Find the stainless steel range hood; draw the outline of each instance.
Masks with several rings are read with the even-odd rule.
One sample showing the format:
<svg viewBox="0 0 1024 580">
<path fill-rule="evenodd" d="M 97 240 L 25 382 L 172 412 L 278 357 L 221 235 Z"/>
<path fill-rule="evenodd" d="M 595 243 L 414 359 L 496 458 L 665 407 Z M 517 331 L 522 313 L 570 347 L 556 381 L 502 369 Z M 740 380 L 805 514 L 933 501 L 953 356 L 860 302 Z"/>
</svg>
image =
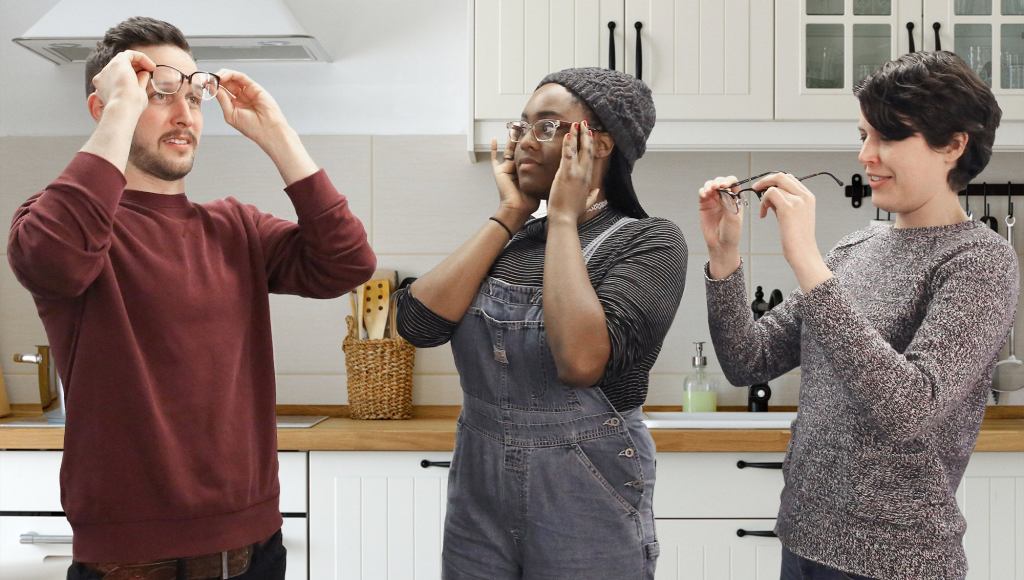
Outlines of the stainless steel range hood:
<svg viewBox="0 0 1024 580">
<path fill-rule="evenodd" d="M 329 62 L 332 58 L 316 38 L 307 33 L 283 0 L 218 0 L 214 2 L 194 0 L 178 0 L 174 2 L 151 0 L 62 0 L 24 34 L 13 41 L 57 64 L 84 62 L 107 29 L 124 19 L 134 16 L 147 16 L 170 22 L 183 30 L 197 60 L 234 61 L 288 61 Z"/>
</svg>

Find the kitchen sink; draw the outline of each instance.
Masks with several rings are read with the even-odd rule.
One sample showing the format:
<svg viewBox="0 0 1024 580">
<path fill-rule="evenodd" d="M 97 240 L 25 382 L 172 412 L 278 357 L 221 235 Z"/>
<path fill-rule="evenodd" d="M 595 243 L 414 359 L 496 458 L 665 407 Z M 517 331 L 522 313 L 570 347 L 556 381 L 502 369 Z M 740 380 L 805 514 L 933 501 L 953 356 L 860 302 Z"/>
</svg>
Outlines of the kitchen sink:
<svg viewBox="0 0 1024 580">
<path fill-rule="evenodd" d="M 697 412 L 693 413 L 677 412 L 646 412 L 644 423 L 652 429 L 789 429 L 792 422 L 796 417 L 797 412 L 772 412 Z"/>
</svg>

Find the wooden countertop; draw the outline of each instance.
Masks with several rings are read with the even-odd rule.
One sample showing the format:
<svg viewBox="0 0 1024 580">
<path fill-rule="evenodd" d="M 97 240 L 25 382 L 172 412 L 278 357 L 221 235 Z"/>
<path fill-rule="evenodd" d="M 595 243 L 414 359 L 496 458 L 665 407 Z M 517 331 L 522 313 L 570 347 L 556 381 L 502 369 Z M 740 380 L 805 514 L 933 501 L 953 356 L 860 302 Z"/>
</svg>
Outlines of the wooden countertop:
<svg viewBox="0 0 1024 580">
<path fill-rule="evenodd" d="M 456 406 L 417 407 L 414 419 L 393 421 L 365 421 L 349 419 L 345 406 L 279 406 L 279 414 L 330 415 L 329 419 L 309 429 L 278 429 L 278 446 L 279 450 L 320 451 L 448 451 L 453 450 L 455 425 L 458 410 Z M 652 429 L 652 435 L 660 452 L 785 452 L 790 431 L 782 429 Z M 975 451 L 982 452 L 1024 452 L 1024 406 L 1011 407 L 988 407 Z M 0 449 L 58 450 L 63 448 L 64 429 L 60 428 L 0 428 Z M 679 410 L 669 407 L 653 407 L 648 410 Z"/>
</svg>

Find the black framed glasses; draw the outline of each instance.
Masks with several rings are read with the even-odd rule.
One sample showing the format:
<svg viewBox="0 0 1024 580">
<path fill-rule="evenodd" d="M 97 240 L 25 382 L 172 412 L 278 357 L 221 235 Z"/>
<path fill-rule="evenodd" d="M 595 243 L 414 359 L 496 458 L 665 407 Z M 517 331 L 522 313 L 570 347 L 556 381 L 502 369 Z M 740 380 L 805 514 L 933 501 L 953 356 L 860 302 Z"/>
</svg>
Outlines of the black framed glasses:
<svg viewBox="0 0 1024 580">
<path fill-rule="evenodd" d="M 748 183 L 773 174 L 785 172 L 773 170 L 744 179 L 733 184 L 727 188 L 718 188 L 723 206 L 735 214 L 739 214 L 741 206 L 749 205 L 749 201 L 745 193 L 750 192 L 754 193 L 760 201 L 765 190 L 756 190 L 752 187 L 744 188 L 734 192 L 732 188 Z M 799 181 L 803 181 L 815 177 L 824 175 L 832 178 L 838 186 L 844 186 L 843 182 L 830 172 L 818 172 L 804 176 L 795 178 Z"/>
<path fill-rule="evenodd" d="M 563 126 L 570 127 L 572 122 L 554 119 L 541 119 L 532 124 L 523 120 L 515 121 L 511 121 L 506 124 L 509 140 L 513 142 L 519 142 L 525 137 L 528 131 L 532 130 L 536 140 L 540 142 L 549 142 L 553 140 L 559 129 Z M 595 131 L 604 131 L 600 128 L 590 126 L 589 129 Z"/>
<path fill-rule="evenodd" d="M 220 86 L 220 77 L 216 74 L 203 71 L 196 71 L 188 75 L 169 65 L 157 65 L 151 74 L 150 84 L 156 92 L 165 95 L 176 95 L 187 79 L 190 89 L 190 95 L 201 100 L 210 100 L 215 98 Z"/>
</svg>

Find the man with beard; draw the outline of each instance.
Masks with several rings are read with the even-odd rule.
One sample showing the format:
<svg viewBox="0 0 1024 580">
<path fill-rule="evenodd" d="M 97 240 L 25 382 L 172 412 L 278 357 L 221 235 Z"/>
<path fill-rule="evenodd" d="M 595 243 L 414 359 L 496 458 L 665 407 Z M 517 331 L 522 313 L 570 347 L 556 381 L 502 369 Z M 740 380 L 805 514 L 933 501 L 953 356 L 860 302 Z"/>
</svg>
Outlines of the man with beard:
<svg viewBox="0 0 1024 580">
<path fill-rule="evenodd" d="M 32 292 L 67 392 L 67 421 L 61 483 L 63 506 L 74 531 L 74 560 L 67 578 L 284 578 L 285 551 L 281 543 L 275 419 L 275 385 L 268 294 L 272 292 L 319 298 L 337 297 L 371 276 L 376 261 L 362 225 L 323 172 L 315 165 L 272 97 L 243 73 L 198 71 L 182 32 L 164 21 L 133 17 L 108 30 L 86 67 L 88 107 L 98 126 L 58 179 L 19 208 L 10 230 L 8 258 L 19 281 Z M 182 192 L 202 133 L 204 102 L 217 98 L 227 123 L 260 146 L 277 166 L 298 216 L 298 224 L 277 218 L 231 198 L 197 205 Z"/>
</svg>

